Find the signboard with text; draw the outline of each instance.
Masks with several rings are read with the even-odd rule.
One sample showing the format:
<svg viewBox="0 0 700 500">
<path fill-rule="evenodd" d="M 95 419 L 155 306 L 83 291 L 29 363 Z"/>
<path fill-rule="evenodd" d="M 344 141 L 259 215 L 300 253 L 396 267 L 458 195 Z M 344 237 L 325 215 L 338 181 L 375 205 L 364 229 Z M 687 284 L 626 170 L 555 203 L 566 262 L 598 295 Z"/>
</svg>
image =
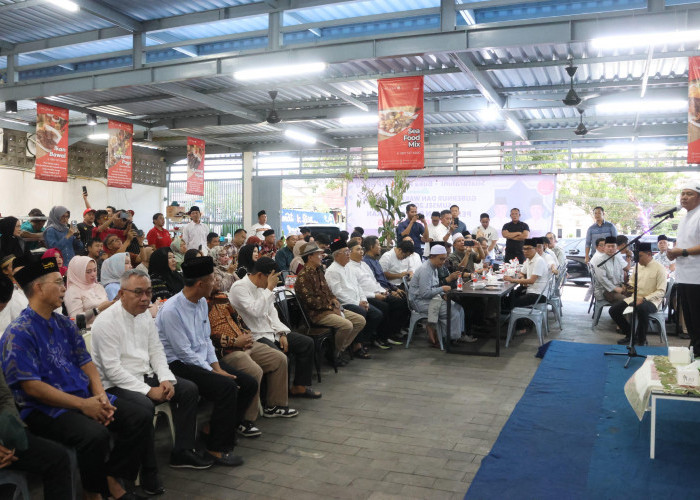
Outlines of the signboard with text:
<svg viewBox="0 0 700 500">
<path fill-rule="evenodd" d="M 133 136 L 133 125 L 112 120 L 109 120 L 108 125 L 109 136 L 108 143 L 107 159 L 108 179 L 108 186 L 112 187 L 132 189 L 132 158 Z"/>
<path fill-rule="evenodd" d="M 423 76 L 385 79 L 378 80 L 378 111 L 379 115 L 378 130 L 378 170 L 411 170 L 424 168 L 424 126 L 423 103 Z"/>
<path fill-rule="evenodd" d="M 35 179 L 62 182 L 67 182 L 68 162 L 68 145 L 69 113 L 67 109 L 38 103 L 37 108 L 37 118 L 35 144 L 36 155 L 35 166 Z"/>
<path fill-rule="evenodd" d="M 204 195 L 204 174 L 205 152 L 205 141 L 188 136 L 187 143 L 187 175 L 186 194 L 200 195 Z"/>
<path fill-rule="evenodd" d="M 688 107 L 688 157 L 687 162 L 690 164 L 700 164 L 700 57 L 689 57 L 689 77 L 688 96 L 689 100 Z"/>
</svg>

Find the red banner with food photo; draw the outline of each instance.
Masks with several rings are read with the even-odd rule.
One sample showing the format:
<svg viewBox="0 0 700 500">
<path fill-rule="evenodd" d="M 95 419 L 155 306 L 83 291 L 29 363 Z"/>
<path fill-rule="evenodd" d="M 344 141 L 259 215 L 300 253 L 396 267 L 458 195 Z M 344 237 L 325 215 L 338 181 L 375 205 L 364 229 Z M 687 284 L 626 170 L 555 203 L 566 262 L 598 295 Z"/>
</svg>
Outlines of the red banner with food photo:
<svg viewBox="0 0 700 500">
<path fill-rule="evenodd" d="M 205 152 L 205 141 L 191 137 L 187 138 L 187 175 L 186 194 L 200 195 L 204 195 L 204 174 Z"/>
<path fill-rule="evenodd" d="M 378 130 L 378 170 L 411 170 L 424 168 L 424 153 L 423 76 L 396 78 L 378 80 L 378 111 L 379 115 Z"/>
<path fill-rule="evenodd" d="M 62 182 L 67 182 L 68 164 L 68 145 L 69 111 L 63 108 L 42 104 L 37 104 L 37 113 L 36 134 L 34 138 L 29 138 L 29 148 L 34 147 L 35 158 L 35 179 Z"/>
<path fill-rule="evenodd" d="M 132 158 L 133 136 L 133 125 L 113 120 L 108 120 L 108 126 L 109 138 L 107 151 L 108 187 L 114 187 L 132 189 Z"/>
<path fill-rule="evenodd" d="M 688 127 L 688 157 L 687 162 L 690 164 L 700 164 L 700 57 L 689 57 L 689 85 L 688 90 L 689 104 Z"/>
</svg>

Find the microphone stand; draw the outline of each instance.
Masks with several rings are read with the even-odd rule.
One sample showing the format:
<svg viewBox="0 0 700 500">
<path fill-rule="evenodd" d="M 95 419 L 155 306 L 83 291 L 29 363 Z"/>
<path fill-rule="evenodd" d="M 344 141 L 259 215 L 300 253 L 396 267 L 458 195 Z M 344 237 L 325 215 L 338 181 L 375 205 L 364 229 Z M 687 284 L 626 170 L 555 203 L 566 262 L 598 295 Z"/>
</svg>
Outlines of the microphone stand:
<svg viewBox="0 0 700 500">
<path fill-rule="evenodd" d="M 624 368 L 628 368 L 632 358 L 638 357 L 641 358 L 646 358 L 646 355 L 638 354 L 635 347 L 637 312 L 638 271 L 639 252 L 637 242 L 646 234 L 667 220 L 673 217 L 673 213 L 669 213 L 651 227 L 634 238 L 630 241 L 622 248 L 596 266 L 601 267 L 610 260 L 614 258 L 623 250 L 630 246 L 634 245 L 633 257 L 634 269 L 634 280 L 632 308 L 633 308 L 630 329 L 630 339 L 626 353 L 613 351 L 603 353 L 607 356 L 628 356 Z"/>
</svg>

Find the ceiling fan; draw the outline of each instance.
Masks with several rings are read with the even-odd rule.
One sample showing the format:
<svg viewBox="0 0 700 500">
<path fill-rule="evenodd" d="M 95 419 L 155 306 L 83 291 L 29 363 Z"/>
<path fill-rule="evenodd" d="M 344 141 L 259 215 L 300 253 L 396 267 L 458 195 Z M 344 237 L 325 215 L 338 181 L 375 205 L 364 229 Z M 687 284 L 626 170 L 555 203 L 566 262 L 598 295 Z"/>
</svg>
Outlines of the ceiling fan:
<svg viewBox="0 0 700 500">
<path fill-rule="evenodd" d="M 580 116 L 580 120 L 578 126 L 574 130 L 574 134 L 578 136 L 584 136 L 590 133 L 596 136 L 597 132 L 596 131 L 605 129 L 610 127 L 597 127 L 589 129 L 583 121 L 583 116 L 585 109 L 581 107 L 576 108 Z"/>
<path fill-rule="evenodd" d="M 279 91 L 273 90 L 271 91 L 267 91 L 272 101 L 272 106 L 265 120 L 268 124 L 276 124 L 280 122 L 282 118 L 278 114 L 275 108 L 275 100 Z"/>
<path fill-rule="evenodd" d="M 570 88 L 565 97 L 562 101 L 566 106 L 578 106 L 582 101 L 574 89 L 573 84 L 574 75 L 576 74 L 578 67 L 574 66 L 572 60 L 570 60 L 565 70 L 569 76 L 570 80 Z"/>
</svg>

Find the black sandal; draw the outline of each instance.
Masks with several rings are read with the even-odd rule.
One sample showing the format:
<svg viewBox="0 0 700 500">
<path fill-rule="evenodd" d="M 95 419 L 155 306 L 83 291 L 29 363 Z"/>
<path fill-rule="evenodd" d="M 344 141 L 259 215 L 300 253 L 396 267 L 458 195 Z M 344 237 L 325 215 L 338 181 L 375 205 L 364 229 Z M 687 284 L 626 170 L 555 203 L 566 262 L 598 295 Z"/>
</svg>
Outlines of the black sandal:
<svg viewBox="0 0 700 500">
<path fill-rule="evenodd" d="M 357 358 L 362 359 L 372 359 L 371 355 L 369 353 L 364 346 L 354 351 L 353 355 Z"/>
</svg>

